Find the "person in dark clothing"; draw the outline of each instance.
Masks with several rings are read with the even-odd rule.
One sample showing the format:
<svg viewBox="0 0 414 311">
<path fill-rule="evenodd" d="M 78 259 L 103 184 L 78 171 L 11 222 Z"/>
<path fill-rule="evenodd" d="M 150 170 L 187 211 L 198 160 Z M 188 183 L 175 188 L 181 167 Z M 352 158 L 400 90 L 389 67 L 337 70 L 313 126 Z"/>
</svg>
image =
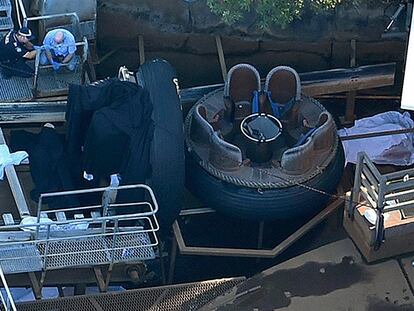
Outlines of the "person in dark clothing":
<svg viewBox="0 0 414 311">
<path fill-rule="evenodd" d="M 54 128 L 45 125 L 38 134 L 33 133 L 22 130 L 11 131 L 11 150 L 23 150 L 28 152 L 30 161 L 30 171 L 35 187 L 30 194 L 31 198 L 36 202 L 38 202 L 40 194 L 44 193 L 68 190 L 74 190 L 75 188 L 70 172 L 66 156 L 64 140 L 64 136 L 57 134 Z M 77 197 L 71 196 L 48 197 L 45 203 L 48 204 L 49 208 L 58 208 L 80 206 Z"/>
<path fill-rule="evenodd" d="M 16 31 L 12 30 L 0 41 L 0 66 L 3 77 L 7 79 L 13 76 L 18 76 L 26 78 L 33 76 L 33 69 L 25 63 L 27 60 L 34 59 L 36 55 L 36 51 L 33 44 L 29 41 L 32 34 L 31 30 L 25 26 Z"/>
<path fill-rule="evenodd" d="M 153 134 L 154 125 L 151 117 L 152 113 L 152 105 L 149 98 L 149 94 L 136 84 L 115 79 L 111 79 L 94 86 L 86 86 L 70 85 L 66 117 L 67 123 L 67 146 L 68 154 L 74 165 L 81 162 L 83 171 L 96 177 L 108 177 L 112 174 L 120 174 L 123 184 L 145 183 L 150 171 L 149 151 Z"/>
<path fill-rule="evenodd" d="M 120 175 L 122 185 L 131 184 L 144 184 L 151 174 L 150 151 L 154 128 L 154 123 L 152 119 L 152 104 L 148 93 L 136 84 L 115 79 L 109 79 L 97 84 L 89 86 L 70 85 L 66 115 L 67 127 L 67 152 L 71 167 L 80 166 L 80 171 L 74 171 L 77 177 L 86 174 L 92 176 L 96 180 L 102 179 L 114 174 Z M 144 197 L 144 192 L 141 188 L 118 193 L 117 202 L 125 202 L 142 201 Z M 118 208 L 116 213 L 122 214 L 123 210 Z"/>
</svg>

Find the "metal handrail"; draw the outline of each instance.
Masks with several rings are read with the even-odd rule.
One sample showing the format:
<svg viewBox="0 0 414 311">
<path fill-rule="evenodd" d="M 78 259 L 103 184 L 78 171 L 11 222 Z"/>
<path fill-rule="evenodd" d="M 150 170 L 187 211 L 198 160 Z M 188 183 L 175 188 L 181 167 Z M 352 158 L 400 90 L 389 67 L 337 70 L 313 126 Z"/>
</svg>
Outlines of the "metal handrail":
<svg viewBox="0 0 414 311">
<path fill-rule="evenodd" d="M 360 197 L 366 201 L 363 206 L 372 208 L 376 212 L 376 217 L 374 226 L 375 232 L 373 244 L 374 244 L 374 250 L 378 250 L 383 242 L 385 233 L 385 229 L 384 214 L 393 211 L 402 211 L 408 208 L 414 209 L 414 200 L 407 198 L 407 194 L 412 192 L 412 187 L 414 183 L 414 169 L 407 169 L 402 171 L 386 174 L 381 174 L 365 152 L 359 152 L 356 166 L 354 182 L 348 207 L 347 208 L 347 214 L 351 221 L 354 220 L 354 215 L 360 201 Z M 395 204 L 390 205 L 387 201 L 395 201 Z"/>
<path fill-rule="evenodd" d="M 34 96 L 36 96 L 38 87 L 39 71 L 40 68 L 50 68 L 53 66 L 49 65 L 40 65 L 40 56 L 41 52 L 39 52 L 43 50 L 43 46 L 42 49 L 36 53 L 35 64 L 35 70 L 33 82 L 33 92 Z M 83 41 L 79 42 L 75 42 L 75 46 L 83 46 L 83 50 L 81 64 L 82 64 L 87 60 L 89 48 L 88 42 L 86 38 L 87 37 L 83 37 Z M 60 64 L 63 66 L 68 66 L 68 62 L 67 64 Z"/>
<path fill-rule="evenodd" d="M 26 20 L 27 16 L 26 11 L 23 3 L 22 0 L 16 0 L 16 13 L 18 20 L 19 26 L 22 27 L 22 23 L 20 17 L 20 12 L 24 20 L 25 18 Z"/>
<path fill-rule="evenodd" d="M 112 186 L 100 188 L 58 192 L 41 194 L 39 201 L 36 220 L 32 223 L 0 226 L 0 233 L 12 236 L 21 231 L 15 231 L 30 228 L 26 235 L 16 235 L 16 239 L 11 238 L 10 242 L 5 242 L 0 244 L 2 255 L 0 259 L 0 268 L 4 262 L 10 265 L 18 265 L 20 260 L 30 260 L 37 267 L 41 266 L 43 273 L 51 269 L 58 269 L 73 266 L 86 266 L 95 265 L 95 261 L 101 264 L 106 263 L 112 265 L 117 262 L 121 262 L 137 258 L 154 258 L 149 256 L 155 256 L 154 250 L 148 251 L 158 246 L 159 241 L 156 233 L 160 228 L 156 215 L 159 207 L 153 191 L 148 185 L 139 185 Z M 113 190 L 117 193 L 124 191 L 129 191 L 134 189 L 144 190 L 147 200 L 133 202 L 115 203 L 115 198 L 103 200 L 101 205 L 82 206 L 51 210 L 44 210 L 43 203 L 45 199 L 89 194 L 102 194 L 102 198 Z M 144 209 L 118 215 L 110 215 L 108 211 L 112 208 L 133 207 L 134 205 Z M 37 249 L 36 253 L 28 252 L 22 252 L 16 255 L 12 250 L 16 249 Z M 56 214 L 56 221 L 43 222 L 42 218 L 51 214 Z M 75 218 L 76 212 L 86 215 L 92 215 L 85 218 Z M 91 213 L 98 209 L 103 215 L 96 217 Z M 57 213 L 70 212 L 62 217 L 58 217 Z M 54 257 L 57 261 L 49 263 Z M 11 250 L 10 256 L 7 250 Z M 92 243 L 89 248 L 88 243 Z M 77 260 L 83 256 L 82 260 Z"/>
<path fill-rule="evenodd" d="M 72 23 L 75 27 L 74 32 L 75 30 L 75 37 L 79 38 L 81 34 L 80 21 L 79 17 L 76 12 L 71 12 L 69 13 L 52 14 L 48 15 L 38 16 L 29 17 L 25 17 L 23 22 L 23 26 L 27 27 L 28 26 L 28 22 L 35 21 L 48 20 L 57 19 L 65 17 L 70 17 L 72 21 Z"/>
<path fill-rule="evenodd" d="M 6 280 L 2 269 L 0 265 L 0 278 L 3 286 L 6 292 L 7 297 L 7 301 L 3 295 L 3 294 L 0 290 L 0 296 L 2 304 L 3 305 L 5 310 L 8 311 L 10 310 L 17 311 L 17 309 L 12 295 Z"/>
</svg>

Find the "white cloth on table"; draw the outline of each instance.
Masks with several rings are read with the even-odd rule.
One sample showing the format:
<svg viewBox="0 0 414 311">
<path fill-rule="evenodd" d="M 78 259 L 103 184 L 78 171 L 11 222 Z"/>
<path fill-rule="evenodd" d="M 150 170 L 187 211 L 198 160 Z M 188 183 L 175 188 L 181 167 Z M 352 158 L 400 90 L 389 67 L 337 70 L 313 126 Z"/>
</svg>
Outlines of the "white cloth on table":
<svg viewBox="0 0 414 311">
<path fill-rule="evenodd" d="M 356 163 L 357 159 L 357 153 L 364 151 L 373 162 L 379 164 L 410 165 L 414 163 L 414 133 L 406 133 L 404 134 L 398 134 L 360 139 L 350 140 L 342 142 L 344 147 L 345 152 L 346 162 Z M 414 128 L 414 122 L 407 111 L 403 114 L 394 111 L 390 111 L 355 121 L 355 125 L 350 128 L 345 128 L 338 131 L 339 136 L 345 136 L 368 133 Z"/>
<path fill-rule="evenodd" d="M 4 172 L 5 168 L 9 165 L 18 165 L 24 160 L 28 158 L 28 153 L 24 151 L 19 151 L 12 153 L 10 153 L 8 146 L 4 144 L 0 144 L 0 180 L 3 180 L 4 176 Z"/>
</svg>

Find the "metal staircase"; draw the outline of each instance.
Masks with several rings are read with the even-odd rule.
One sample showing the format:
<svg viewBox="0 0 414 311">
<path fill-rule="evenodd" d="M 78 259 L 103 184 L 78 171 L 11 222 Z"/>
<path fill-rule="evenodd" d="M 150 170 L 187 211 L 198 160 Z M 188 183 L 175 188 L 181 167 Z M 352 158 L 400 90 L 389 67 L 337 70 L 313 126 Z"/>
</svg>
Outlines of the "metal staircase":
<svg viewBox="0 0 414 311">
<path fill-rule="evenodd" d="M 14 28 L 13 20 L 12 19 L 12 5 L 10 1 L 11 0 L 0 0 L 0 35 L 3 35 L 9 31 Z"/>
</svg>

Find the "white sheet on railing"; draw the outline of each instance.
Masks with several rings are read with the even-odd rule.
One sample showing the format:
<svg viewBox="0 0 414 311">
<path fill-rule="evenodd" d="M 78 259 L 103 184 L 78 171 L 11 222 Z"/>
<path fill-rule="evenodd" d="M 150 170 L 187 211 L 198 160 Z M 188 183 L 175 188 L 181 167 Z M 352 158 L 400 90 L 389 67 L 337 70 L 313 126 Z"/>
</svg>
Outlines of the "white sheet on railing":
<svg viewBox="0 0 414 311">
<path fill-rule="evenodd" d="M 23 151 L 13 152 L 15 153 L 10 153 L 8 146 L 4 144 L 0 144 L 0 180 L 3 180 L 4 176 L 4 169 L 9 165 L 17 165 L 21 163 L 24 159 L 28 158 L 28 156 L 27 152 Z"/>
<path fill-rule="evenodd" d="M 358 152 L 364 151 L 374 163 L 381 164 L 390 164 L 403 166 L 414 164 L 414 133 L 407 133 L 405 134 L 400 134 L 377 137 L 352 140 L 342 142 L 344 147 L 345 152 L 346 162 L 356 163 Z M 355 125 L 350 128 L 346 128 L 339 130 L 339 135 L 343 136 L 384 131 L 405 129 L 414 127 L 414 121 L 410 118 L 410 114 L 406 112 L 403 114 L 394 111 L 390 111 L 355 121 Z"/>
</svg>

